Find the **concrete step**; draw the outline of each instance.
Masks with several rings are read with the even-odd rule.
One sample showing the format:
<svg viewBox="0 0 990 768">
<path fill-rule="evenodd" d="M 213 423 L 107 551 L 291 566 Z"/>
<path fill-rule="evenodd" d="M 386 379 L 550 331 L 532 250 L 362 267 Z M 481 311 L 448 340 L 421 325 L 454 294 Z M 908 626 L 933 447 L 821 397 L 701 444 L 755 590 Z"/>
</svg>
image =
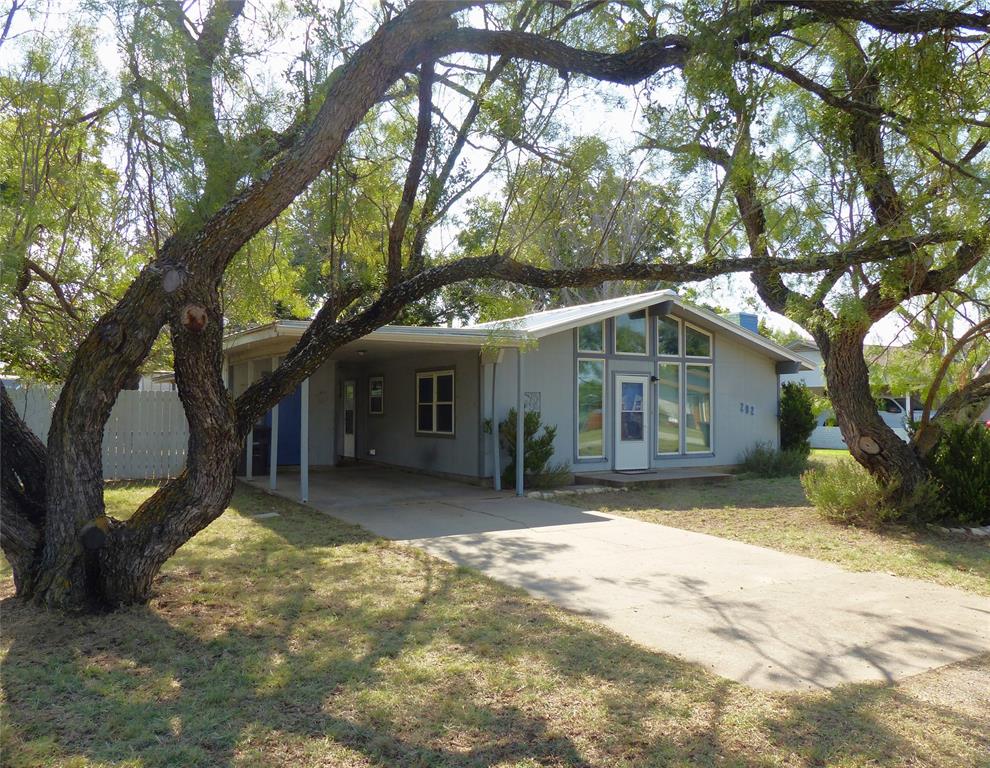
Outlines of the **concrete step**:
<svg viewBox="0 0 990 768">
<path fill-rule="evenodd" d="M 716 483 L 720 484 L 734 481 L 736 476 L 727 472 L 701 469 L 672 469 L 668 470 L 656 470 L 648 472 L 627 473 L 610 471 L 598 472 L 574 473 L 575 485 L 596 485 L 617 488 L 658 488 L 680 485 L 707 485 Z"/>
</svg>

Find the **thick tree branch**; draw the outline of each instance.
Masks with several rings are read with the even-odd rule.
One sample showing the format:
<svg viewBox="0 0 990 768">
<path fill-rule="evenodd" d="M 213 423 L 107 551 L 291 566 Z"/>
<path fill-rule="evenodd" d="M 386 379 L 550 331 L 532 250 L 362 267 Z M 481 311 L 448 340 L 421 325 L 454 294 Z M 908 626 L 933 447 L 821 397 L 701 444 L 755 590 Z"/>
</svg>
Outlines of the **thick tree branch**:
<svg viewBox="0 0 990 768">
<path fill-rule="evenodd" d="M 389 231 L 387 251 L 387 283 L 392 286 L 400 280 L 402 271 L 402 247 L 405 234 L 422 176 L 432 130 L 432 92 L 434 77 L 434 63 L 430 61 L 422 64 L 419 77 L 417 126 L 410 160 L 399 204 Z"/>
</svg>

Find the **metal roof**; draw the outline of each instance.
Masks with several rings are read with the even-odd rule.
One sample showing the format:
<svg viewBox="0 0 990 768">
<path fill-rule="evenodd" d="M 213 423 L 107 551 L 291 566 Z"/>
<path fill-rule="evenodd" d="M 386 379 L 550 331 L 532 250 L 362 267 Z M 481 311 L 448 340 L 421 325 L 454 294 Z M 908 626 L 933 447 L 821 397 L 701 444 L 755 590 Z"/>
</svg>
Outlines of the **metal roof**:
<svg viewBox="0 0 990 768">
<path fill-rule="evenodd" d="M 526 342 L 626 313 L 666 304 L 666 309 L 677 306 L 677 315 L 699 326 L 728 333 L 746 346 L 757 350 L 774 360 L 794 362 L 807 370 L 814 370 L 817 366 L 794 351 L 706 309 L 687 303 L 672 290 L 650 292 L 528 314 L 518 317 L 455 328 L 387 325 L 372 331 L 363 340 L 428 345 L 452 344 L 479 347 L 491 345 L 505 347 L 522 346 Z M 225 338 L 224 347 L 228 351 L 278 337 L 300 337 L 309 325 L 309 321 L 281 320 L 261 326 L 232 333 Z"/>
</svg>

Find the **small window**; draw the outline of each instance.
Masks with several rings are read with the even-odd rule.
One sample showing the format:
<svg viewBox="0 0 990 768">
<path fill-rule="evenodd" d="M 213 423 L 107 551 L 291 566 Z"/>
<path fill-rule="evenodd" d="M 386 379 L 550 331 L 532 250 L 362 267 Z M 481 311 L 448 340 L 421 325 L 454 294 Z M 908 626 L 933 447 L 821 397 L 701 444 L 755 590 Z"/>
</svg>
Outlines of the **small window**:
<svg viewBox="0 0 990 768">
<path fill-rule="evenodd" d="M 578 352 L 591 352 L 604 353 L 604 322 L 600 322 L 582 326 L 578 330 Z"/>
<path fill-rule="evenodd" d="M 685 375 L 685 383 L 684 444 L 686 453 L 707 453 L 712 451 L 711 430 L 711 365 L 703 364 L 687 364 Z"/>
<path fill-rule="evenodd" d="M 647 355 L 647 341 L 646 310 L 641 310 L 636 312 L 620 315 L 615 318 L 615 352 L 621 354 Z"/>
<path fill-rule="evenodd" d="M 706 332 L 692 326 L 685 324 L 685 354 L 689 357 L 711 357 L 711 335 Z"/>
<path fill-rule="evenodd" d="M 657 354 L 663 356 L 678 356 L 680 353 L 680 323 L 676 318 L 669 316 L 658 318 L 657 347 Z"/>
<path fill-rule="evenodd" d="M 417 373 L 417 398 L 416 429 L 418 433 L 452 435 L 454 431 L 454 371 L 437 371 Z"/>
<path fill-rule="evenodd" d="M 383 415 L 384 411 L 384 377 L 380 376 L 374 376 L 369 378 L 369 414 L 374 415 Z"/>
</svg>

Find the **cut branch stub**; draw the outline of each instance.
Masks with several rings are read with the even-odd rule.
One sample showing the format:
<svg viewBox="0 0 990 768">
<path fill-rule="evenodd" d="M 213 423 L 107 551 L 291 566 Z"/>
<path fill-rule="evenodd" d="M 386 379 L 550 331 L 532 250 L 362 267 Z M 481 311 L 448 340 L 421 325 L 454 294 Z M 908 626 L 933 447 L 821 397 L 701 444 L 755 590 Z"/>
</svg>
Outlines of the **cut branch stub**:
<svg viewBox="0 0 990 768">
<path fill-rule="evenodd" d="M 185 271 L 177 268 L 173 268 L 166 271 L 163 277 L 162 282 L 163 290 L 167 293 L 172 293 L 182 286 L 185 281 Z"/>
<path fill-rule="evenodd" d="M 183 327 L 191 333 L 198 334 L 204 330 L 208 322 L 208 314 L 206 308 L 200 305 L 192 304 L 186 304 L 180 311 L 180 321 Z"/>
<path fill-rule="evenodd" d="M 864 454 L 871 455 L 878 455 L 881 451 L 881 447 L 877 441 L 872 437 L 865 435 L 858 438 L 858 447 Z"/>
</svg>

